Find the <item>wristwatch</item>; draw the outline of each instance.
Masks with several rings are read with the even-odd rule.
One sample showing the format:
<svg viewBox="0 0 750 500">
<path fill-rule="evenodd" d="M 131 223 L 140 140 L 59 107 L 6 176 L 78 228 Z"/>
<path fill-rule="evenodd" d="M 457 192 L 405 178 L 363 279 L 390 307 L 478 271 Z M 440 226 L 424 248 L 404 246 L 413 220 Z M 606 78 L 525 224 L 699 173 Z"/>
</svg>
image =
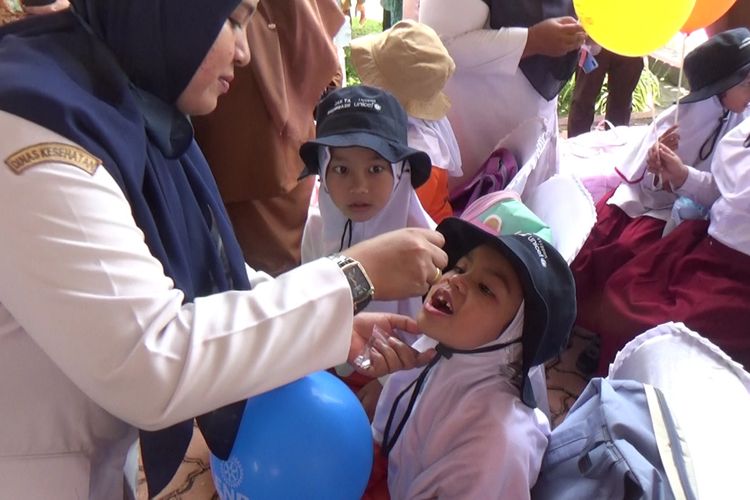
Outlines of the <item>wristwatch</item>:
<svg viewBox="0 0 750 500">
<path fill-rule="evenodd" d="M 344 273 L 348 281 L 351 290 L 354 307 L 354 314 L 356 314 L 365 308 L 373 298 L 375 292 L 374 287 L 369 277 L 359 262 L 343 254 L 334 254 L 328 257 L 335 262 Z"/>
</svg>

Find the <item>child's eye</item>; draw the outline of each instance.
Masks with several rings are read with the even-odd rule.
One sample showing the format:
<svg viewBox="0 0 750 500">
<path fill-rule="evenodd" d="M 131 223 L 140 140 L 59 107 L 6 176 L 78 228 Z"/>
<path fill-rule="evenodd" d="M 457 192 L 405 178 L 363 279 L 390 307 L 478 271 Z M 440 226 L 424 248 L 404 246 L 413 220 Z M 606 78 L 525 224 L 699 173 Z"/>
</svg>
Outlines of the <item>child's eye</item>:
<svg viewBox="0 0 750 500">
<path fill-rule="evenodd" d="M 462 274 L 466 271 L 463 268 L 457 265 L 455 265 L 452 270 L 456 274 Z"/>
<path fill-rule="evenodd" d="M 347 173 L 348 171 L 348 167 L 341 165 L 337 165 L 332 168 L 333 172 L 339 175 L 343 175 Z"/>
<path fill-rule="evenodd" d="M 479 288 L 482 294 L 489 296 L 494 297 L 494 294 L 490 288 L 484 284 L 480 283 Z"/>
<path fill-rule="evenodd" d="M 384 167 L 380 165 L 374 165 L 370 167 L 370 173 L 377 174 L 381 173 L 385 171 L 385 167 Z"/>
<path fill-rule="evenodd" d="M 227 19 L 232 27 L 232 28 L 237 29 L 241 29 L 242 27 L 242 23 L 231 17 Z"/>
</svg>

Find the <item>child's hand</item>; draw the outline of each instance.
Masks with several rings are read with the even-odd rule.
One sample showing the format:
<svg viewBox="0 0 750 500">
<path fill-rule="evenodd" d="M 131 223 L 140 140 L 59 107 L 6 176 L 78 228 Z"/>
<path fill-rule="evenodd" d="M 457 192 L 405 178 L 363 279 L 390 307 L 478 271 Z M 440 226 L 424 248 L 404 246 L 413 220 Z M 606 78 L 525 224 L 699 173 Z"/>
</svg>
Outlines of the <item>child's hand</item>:
<svg viewBox="0 0 750 500">
<path fill-rule="evenodd" d="M 372 422 L 379 397 L 382 391 L 383 387 L 378 379 L 374 379 L 359 390 L 357 396 L 365 411 L 371 423 Z"/>
<path fill-rule="evenodd" d="M 425 365 L 435 354 L 435 350 L 430 350 L 420 353 L 396 337 L 395 331 L 400 330 L 410 333 L 418 333 L 417 323 L 409 317 L 386 313 L 360 313 L 354 317 L 352 340 L 349 351 L 348 360 L 355 367 L 353 361 L 365 348 L 376 324 L 389 336 L 383 339 L 376 339 L 372 344 L 370 355 L 370 363 L 367 369 L 356 367 L 356 371 L 371 377 L 377 377 L 397 371 Z"/>
<path fill-rule="evenodd" d="M 658 142 L 666 146 L 673 151 L 677 149 L 679 144 L 679 140 L 678 125 L 673 125 L 666 130 L 659 138 Z"/>
<path fill-rule="evenodd" d="M 647 153 L 646 160 L 647 170 L 652 173 L 659 174 L 662 168 L 661 164 L 661 160 L 659 154 L 659 142 L 656 142 L 649 148 Z"/>
<path fill-rule="evenodd" d="M 660 175 L 665 189 L 669 191 L 680 188 L 684 183 L 688 175 L 688 169 L 674 151 L 664 144 L 656 143 L 649 151 L 647 161 L 648 169 L 655 174 Z"/>
</svg>

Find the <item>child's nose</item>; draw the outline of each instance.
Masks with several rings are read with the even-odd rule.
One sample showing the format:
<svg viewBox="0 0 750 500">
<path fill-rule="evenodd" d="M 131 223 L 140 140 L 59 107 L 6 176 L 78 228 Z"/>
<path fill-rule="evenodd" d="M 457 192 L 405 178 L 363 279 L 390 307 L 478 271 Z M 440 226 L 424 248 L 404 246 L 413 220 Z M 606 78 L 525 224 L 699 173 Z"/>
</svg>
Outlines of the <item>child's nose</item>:
<svg viewBox="0 0 750 500">
<path fill-rule="evenodd" d="M 368 184 L 367 180 L 365 176 L 356 175 L 352 177 L 351 191 L 355 193 L 366 193 L 368 190 Z"/>
<path fill-rule="evenodd" d="M 465 291 L 465 280 L 462 274 L 453 274 L 448 277 L 447 278 L 449 286 L 461 292 Z"/>
</svg>

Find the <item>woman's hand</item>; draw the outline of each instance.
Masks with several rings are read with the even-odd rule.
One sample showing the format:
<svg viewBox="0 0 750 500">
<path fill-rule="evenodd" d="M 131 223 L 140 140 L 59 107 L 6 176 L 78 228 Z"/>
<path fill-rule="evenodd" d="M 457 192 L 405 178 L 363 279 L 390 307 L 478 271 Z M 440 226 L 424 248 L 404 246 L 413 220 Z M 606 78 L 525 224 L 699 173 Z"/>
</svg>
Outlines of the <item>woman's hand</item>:
<svg viewBox="0 0 750 500">
<path fill-rule="evenodd" d="M 21 2 L 23 7 L 24 12 L 28 14 L 35 15 L 40 15 L 53 13 L 62 10 L 66 9 L 70 7 L 69 0 L 56 0 L 46 5 L 35 6 L 31 5 L 25 5 L 23 1 Z"/>
<path fill-rule="evenodd" d="M 420 353 L 396 337 L 396 331 L 399 330 L 410 333 L 418 333 L 417 323 L 407 316 L 385 313 L 364 313 L 358 314 L 354 317 L 352 338 L 348 358 L 349 363 L 359 372 L 370 377 L 377 377 L 400 370 L 409 369 L 426 364 L 435 354 L 435 350 L 430 350 Z M 370 364 L 368 369 L 357 367 L 353 362 L 365 349 L 376 325 L 388 335 L 384 338 L 376 338 L 370 345 Z"/>
<path fill-rule="evenodd" d="M 424 295 L 439 276 L 438 271 L 447 266 L 448 257 L 441 248 L 445 242 L 443 237 L 439 232 L 418 228 L 408 228 L 386 233 L 362 242 L 347 249 L 343 253 L 361 263 L 373 283 L 376 300 L 392 300 Z"/>
<path fill-rule="evenodd" d="M 527 41 L 522 57 L 526 57 L 534 55 L 544 55 L 554 57 L 562 56 L 581 47 L 587 37 L 583 28 L 574 17 L 563 17 L 546 19 L 528 28 Z"/>
</svg>

